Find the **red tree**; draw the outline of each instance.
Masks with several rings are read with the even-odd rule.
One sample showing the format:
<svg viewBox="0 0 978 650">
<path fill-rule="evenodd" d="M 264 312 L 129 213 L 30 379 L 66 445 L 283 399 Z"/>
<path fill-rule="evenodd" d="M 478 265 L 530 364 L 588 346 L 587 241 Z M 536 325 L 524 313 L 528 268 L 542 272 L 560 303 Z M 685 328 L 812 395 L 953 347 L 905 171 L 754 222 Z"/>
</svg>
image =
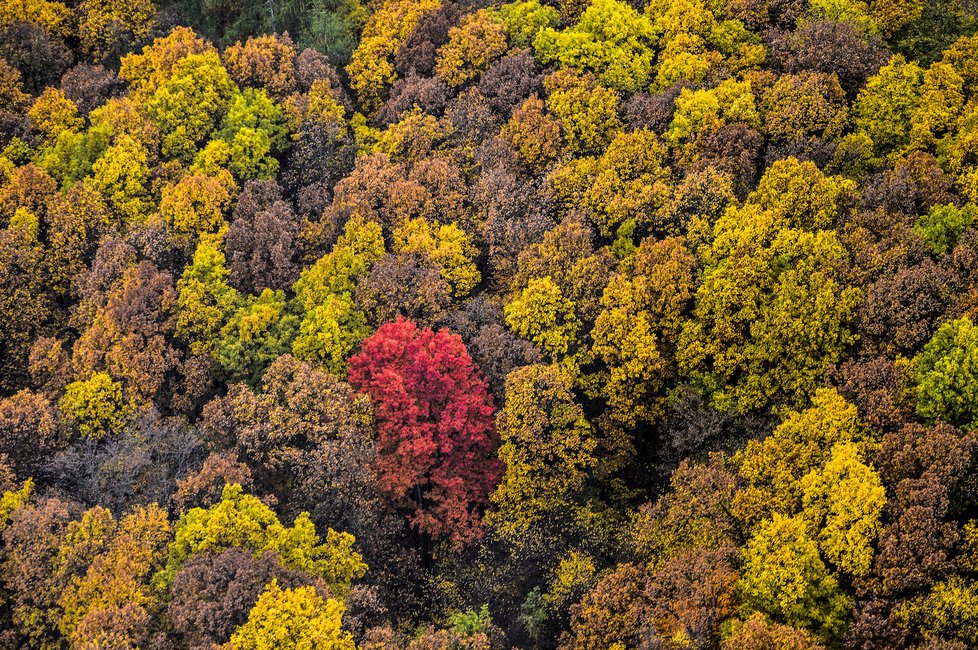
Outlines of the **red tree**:
<svg viewBox="0 0 978 650">
<path fill-rule="evenodd" d="M 419 329 L 412 322 L 401 319 L 381 326 L 376 333 L 364 341 L 360 352 L 349 360 L 349 382 L 370 396 L 374 404 L 378 431 L 377 450 L 378 483 L 381 489 L 397 505 L 411 511 L 410 520 L 415 529 L 434 538 L 448 538 L 458 545 L 480 536 L 479 509 L 484 506 L 501 473 L 501 463 L 494 457 L 498 439 L 493 420 L 494 408 L 486 382 L 458 335 L 443 330 Z"/>
</svg>

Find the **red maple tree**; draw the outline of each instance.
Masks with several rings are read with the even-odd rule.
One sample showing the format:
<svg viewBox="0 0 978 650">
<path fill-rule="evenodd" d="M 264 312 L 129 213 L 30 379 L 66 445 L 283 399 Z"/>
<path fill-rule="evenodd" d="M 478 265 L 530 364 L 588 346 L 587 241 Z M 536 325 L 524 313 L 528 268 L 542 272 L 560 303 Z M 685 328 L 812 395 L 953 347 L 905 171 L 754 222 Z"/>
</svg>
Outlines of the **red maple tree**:
<svg viewBox="0 0 978 650">
<path fill-rule="evenodd" d="M 499 440 L 494 424 L 494 404 L 481 371 L 469 355 L 460 337 L 445 330 L 418 329 L 414 323 L 400 318 L 384 325 L 362 343 L 361 351 L 347 362 L 350 384 L 372 397 L 377 424 L 377 470 L 380 489 L 398 506 L 410 511 L 409 519 L 418 532 L 461 545 L 481 535 L 480 512 L 501 475 L 501 462 L 494 456 Z"/>
</svg>

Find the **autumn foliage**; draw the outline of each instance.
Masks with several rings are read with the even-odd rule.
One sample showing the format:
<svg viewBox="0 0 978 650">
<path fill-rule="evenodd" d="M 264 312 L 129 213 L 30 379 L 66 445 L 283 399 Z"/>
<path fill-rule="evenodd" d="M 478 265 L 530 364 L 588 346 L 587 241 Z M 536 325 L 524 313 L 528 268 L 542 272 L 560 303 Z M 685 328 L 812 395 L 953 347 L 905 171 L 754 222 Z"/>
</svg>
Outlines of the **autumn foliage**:
<svg viewBox="0 0 978 650">
<path fill-rule="evenodd" d="M 377 425 L 377 468 L 379 488 L 399 507 L 411 513 L 411 522 L 421 533 L 462 543 L 480 536 L 480 512 L 500 475 L 500 462 L 493 457 L 498 440 L 493 418 L 495 409 L 485 381 L 457 335 L 415 326 L 410 321 L 400 320 L 382 326 L 362 344 L 360 352 L 349 360 L 349 383 L 372 397 Z"/>
</svg>

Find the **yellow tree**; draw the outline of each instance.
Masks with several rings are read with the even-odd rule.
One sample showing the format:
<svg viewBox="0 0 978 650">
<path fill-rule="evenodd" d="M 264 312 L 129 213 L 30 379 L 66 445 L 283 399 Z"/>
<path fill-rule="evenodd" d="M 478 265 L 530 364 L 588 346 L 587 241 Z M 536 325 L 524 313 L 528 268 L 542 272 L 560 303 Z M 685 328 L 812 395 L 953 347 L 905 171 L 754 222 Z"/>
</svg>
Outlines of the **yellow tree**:
<svg viewBox="0 0 978 650">
<path fill-rule="evenodd" d="M 247 622 L 236 630 L 230 641 L 230 647 L 234 650 L 277 650 L 283 648 L 299 650 L 356 650 L 351 633 L 341 628 L 345 606 L 341 600 L 321 597 L 313 587 L 300 587 L 293 589 L 281 589 L 275 579 L 260 596 L 250 613 Z"/>
</svg>

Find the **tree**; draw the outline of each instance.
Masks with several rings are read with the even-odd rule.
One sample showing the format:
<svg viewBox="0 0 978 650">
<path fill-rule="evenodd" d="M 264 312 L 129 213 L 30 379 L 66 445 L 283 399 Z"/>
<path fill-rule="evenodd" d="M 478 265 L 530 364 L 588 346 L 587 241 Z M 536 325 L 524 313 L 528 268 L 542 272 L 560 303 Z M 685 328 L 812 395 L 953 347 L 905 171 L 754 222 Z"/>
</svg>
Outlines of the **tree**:
<svg viewBox="0 0 978 650">
<path fill-rule="evenodd" d="M 591 73 L 577 74 L 567 68 L 548 75 L 544 81 L 547 96 L 546 105 L 561 120 L 565 141 L 571 154 L 596 154 L 602 152 L 612 140 L 621 126 L 618 111 L 619 99 L 617 93 L 600 85 Z"/>
<path fill-rule="evenodd" d="M 360 555 L 352 550 L 355 541 L 352 535 L 329 529 L 325 540 L 321 541 L 307 513 L 299 514 L 291 528 L 283 526 L 274 512 L 254 496 L 244 494 L 240 485 L 226 485 L 223 491 L 221 501 L 207 509 L 195 508 L 182 515 L 174 527 L 174 537 L 166 564 L 156 577 L 157 582 L 165 588 L 169 588 L 181 566 L 194 555 L 201 553 L 217 553 L 230 548 L 238 547 L 248 550 L 256 557 L 269 550 L 278 553 L 286 567 L 306 572 L 324 579 L 335 596 L 342 598 L 347 594 L 353 581 L 365 573 L 366 567 Z"/>
<path fill-rule="evenodd" d="M 149 155 L 145 147 L 129 135 L 125 133 L 92 164 L 93 184 L 96 189 L 101 192 L 122 222 L 129 223 L 139 223 L 150 213 L 154 206 L 152 198 L 148 191 L 150 171 L 148 165 Z"/>
<path fill-rule="evenodd" d="M 212 238 L 202 237 L 197 244 L 191 263 L 186 266 L 176 286 L 178 294 L 177 304 L 176 335 L 187 344 L 193 354 L 215 354 L 219 342 L 219 334 L 242 303 L 242 296 L 228 284 L 229 271 L 226 266 L 225 256 Z"/>
<path fill-rule="evenodd" d="M 69 384 L 59 404 L 59 408 L 70 427 L 84 437 L 97 440 L 113 433 L 119 432 L 129 419 L 129 409 L 124 400 L 122 384 L 114 381 L 106 372 L 95 372 L 89 379 Z"/>
<path fill-rule="evenodd" d="M 227 225 L 224 216 L 230 206 L 231 198 L 227 180 L 198 173 L 185 176 L 176 183 L 163 188 L 159 208 L 160 215 L 176 234 L 192 241 L 202 234 L 214 234 Z"/>
<path fill-rule="evenodd" d="M 57 415 L 50 401 L 44 396 L 24 389 L 7 398 L 0 400 L 0 455 L 6 458 L 17 476 L 22 477 L 32 476 L 48 458 L 46 457 L 62 445 L 62 441 L 58 429 Z"/>
<path fill-rule="evenodd" d="M 222 51 L 222 59 L 231 77 L 240 87 L 261 88 L 277 99 L 283 99 L 296 90 L 298 85 L 296 65 L 297 51 L 293 42 L 288 36 L 268 35 L 250 36 L 244 43 L 238 42 Z"/>
<path fill-rule="evenodd" d="M 561 646 L 573 650 L 597 650 L 601 648 L 609 648 L 633 646 L 638 647 L 641 643 L 644 622 L 649 619 L 648 603 L 644 596 L 647 574 L 643 567 L 632 564 L 620 564 L 611 571 L 577 604 L 571 607 L 570 634 L 562 640 Z"/>
<path fill-rule="evenodd" d="M 248 622 L 249 613 L 273 579 L 283 588 L 313 587 L 316 581 L 311 575 L 283 568 L 281 557 L 269 550 L 256 558 L 236 547 L 214 555 L 204 554 L 193 556 L 177 573 L 171 590 L 172 598 L 168 606 L 168 616 L 176 631 L 196 650 L 204 650 L 215 644 L 227 643 L 236 629 Z M 329 591 L 320 581 L 319 588 Z"/>
<path fill-rule="evenodd" d="M 559 157 L 562 148 L 561 123 L 556 117 L 544 111 L 545 103 L 534 94 L 514 109 L 509 120 L 500 134 L 512 145 L 526 165 L 536 173 L 544 170 Z"/>
<path fill-rule="evenodd" d="M 824 650 L 824 646 L 804 630 L 781 624 L 770 622 L 767 617 L 760 613 L 755 613 L 745 621 L 734 620 L 732 635 L 723 641 L 722 650 Z"/>
<path fill-rule="evenodd" d="M 53 498 L 44 498 L 25 504 L 11 513 L 10 522 L 4 530 L 3 584 L 9 599 L 13 622 L 19 635 L 33 647 L 56 647 L 63 642 L 58 626 L 58 601 L 66 586 L 65 574 L 57 571 L 60 549 L 72 518 L 80 514 L 77 504 Z"/>
<path fill-rule="evenodd" d="M 151 0 L 141 0 L 137 2 L 121 2 L 117 0 L 85 0 L 81 5 L 81 15 L 78 29 L 83 49 L 90 58 L 97 62 L 104 62 L 115 56 L 119 56 L 149 39 L 154 23 L 156 8 Z"/>
<path fill-rule="evenodd" d="M 419 252 L 415 253 L 404 252 L 386 255 L 378 261 L 358 284 L 355 294 L 356 304 L 364 310 L 370 324 L 377 326 L 402 317 L 423 325 L 431 325 L 437 322 L 451 302 L 451 288 L 443 275 L 443 267 L 439 267 L 429 256 Z"/>
<path fill-rule="evenodd" d="M 128 637 L 129 647 L 137 647 L 141 640 L 132 628 L 142 627 L 137 622 L 146 619 L 157 603 L 149 583 L 154 572 L 162 566 L 171 531 L 165 512 L 156 503 L 146 508 L 137 508 L 117 522 L 109 513 L 97 507 L 85 513 L 81 520 L 69 525 L 66 542 L 62 546 L 59 560 L 70 567 L 73 561 L 83 560 L 85 554 L 101 546 L 88 565 L 74 573 L 60 599 L 62 611 L 60 622 L 61 631 L 75 646 L 84 647 L 106 633 L 104 618 L 111 612 L 116 633 Z"/>
<path fill-rule="evenodd" d="M 168 403 L 177 393 L 183 381 L 177 378 L 182 368 L 183 355 L 174 342 L 178 314 L 178 297 L 170 274 L 159 270 L 152 262 L 144 260 L 134 266 L 123 266 L 122 277 L 112 287 L 102 308 L 98 310 L 91 325 L 74 344 L 72 361 L 76 374 L 83 375 L 94 372 L 105 372 L 122 381 L 126 396 L 136 407 L 151 403 Z"/>
<path fill-rule="evenodd" d="M 541 93 L 543 77 L 529 49 L 519 49 L 505 55 L 491 65 L 481 77 L 478 86 L 479 93 L 488 99 L 490 107 L 501 116 L 508 116 L 519 103 L 533 95 Z"/>
<path fill-rule="evenodd" d="M 488 68 L 492 62 L 506 51 L 506 37 L 503 24 L 494 14 L 484 8 L 464 17 L 460 23 L 448 32 L 448 42 L 439 49 L 437 55 L 436 72 L 452 89 L 475 79 Z"/>
<path fill-rule="evenodd" d="M 236 650 L 272 650 L 276 648 L 288 647 L 300 650 L 354 650 L 355 645 L 351 634 L 340 627 L 345 608 L 341 600 L 320 597 L 312 587 L 302 587 L 282 590 L 274 579 L 251 610 L 247 622 L 232 635 L 230 645 Z"/>
<path fill-rule="evenodd" d="M 916 410 L 919 415 L 930 420 L 939 419 L 961 425 L 971 424 L 976 416 L 972 409 L 975 398 L 972 394 L 976 383 L 971 374 L 972 358 L 978 349 L 978 331 L 967 317 L 943 324 L 913 361 L 911 377 L 916 404 Z"/>
<path fill-rule="evenodd" d="M 838 361 L 854 337 L 850 328 L 862 292 L 847 283 L 848 253 L 833 230 L 821 230 L 844 203 L 816 190 L 818 186 L 805 181 L 801 192 L 781 187 L 780 174 L 791 166 L 790 161 L 782 168 L 769 170 L 760 186 L 743 208 L 730 208 L 714 227 L 714 238 L 705 258 L 703 281 L 697 291 L 694 318 L 685 325 L 677 352 L 681 368 L 695 376 L 705 370 L 698 380 L 714 394 L 715 404 L 744 411 L 760 408 L 773 401 L 803 406 L 831 362 Z"/>
<path fill-rule="evenodd" d="M 844 92 L 836 76 L 809 72 L 805 72 L 795 75 L 786 75 L 779 77 L 772 87 L 762 95 L 761 104 L 765 131 L 772 137 L 783 142 L 801 141 L 815 137 L 827 140 L 840 137 L 848 120 L 847 102 Z"/>
<path fill-rule="evenodd" d="M 739 586 L 741 597 L 748 608 L 768 614 L 789 625 L 813 630 L 820 639 L 827 641 L 834 639 L 843 631 L 851 602 L 841 589 L 836 578 L 828 570 L 819 554 L 817 544 L 808 536 L 806 522 L 798 517 L 786 517 L 775 513 L 772 519 L 762 523 L 744 550 L 742 576 Z"/>
<path fill-rule="evenodd" d="M 816 531 L 822 555 L 841 572 L 858 577 L 866 575 L 870 570 L 874 551 L 872 546 L 881 528 L 880 516 L 886 501 L 886 495 L 878 474 L 861 460 L 858 448 L 854 443 L 843 443 L 833 446 L 830 458 L 820 470 L 815 470 L 801 479 L 803 513 Z"/>
<path fill-rule="evenodd" d="M 737 495 L 738 510 L 749 521 L 755 522 L 776 512 L 787 515 L 801 511 L 807 482 L 814 487 L 822 480 L 821 472 L 837 446 L 864 442 L 868 434 L 861 422 L 856 407 L 846 402 L 834 389 L 820 389 L 814 394 L 811 407 L 805 410 L 789 412 L 772 434 L 761 440 L 752 440 L 734 458 L 739 474 L 748 483 Z M 840 458 L 836 469 L 841 470 L 847 461 Z M 805 478 L 811 472 L 811 478 Z"/>
<path fill-rule="evenodd" d="M 905 147 L 910 142 L 911 118 L 920 101 L 920 88 L 922 80 L 922 72 L 915 62 L 907 62 L 901 55 L 895 55 L 875 76 L 868 80 L 865 86 L 860 92 L 854 105 L 855 125 L 870 137 L 878 154 L 885 155 Z"/>
<path fill-rule="evenodd" d="M 382 326 L 362 344 L 360 352 L 349 360 L 348 380 L 354 387 L 368 394 L 374 403 L 377 425 L 377 466 L 379 487 L 393 503 L 407 511 L 413 526 L 422 533 L 461 544 L 479 536 L 480 511 L 499 476 L 500 468 L 493 455 L 498 439 L 492 420 L 494 407 L 485 382 L 459 337 L 446 331 L 419 330 L 412 322 L 400 320 Z"/>
<path fill-rule="evenodd" d="M 297 262 L 300 244 L 298 235 L 301 223 L 289 204 L 282 199 L 281 188 L 272 181 L 249 181 L 239 196 L 225 240 L 225 246 L 232 285 L 238 290 L 257 294 L 265 289 L 286 290 L 299 278 L 299 268 Z"/>
<path fill-rule="evenodd" d="M 352 219 L 347 223 L 344 232 L 330 252 L 304 271 L 294 285 L 296 298 L 305 312 L 292 351 L 298 358 L 319 362 L 335 373 L 342 373 L 346 358 L 369 333 L 365 316 L 355 305 L 352 294 L 357 278 L 366 273 L 375 262 L 384 255 L 385 248 L 380 225 L 375 222 L 365 222 L 361 219 Z"/>
<path fill-rule="evenodd" d="M 250 467 L 249 478 L 253 477 L 263 492 L 274 492 L 287 504 L 292 505 L 293 493 L 313 492 L 310 482 L 317 484 L 324 472 L 345 472 L 348 481 L 355 484 L 360 472 L 370 468 L 324 466 L 324 457 L 334 463 L 347 460 L 345 447 L 369 436 L 372 421 L 368 399 L 328 372 L 297 360 L 289 355 L 283 355 L 264 370 L 259 391 L 240 384 L 231 387 L 226 397 L 217 399 L 205 406 L 202 426 L 208 434 L 227 441 Z M 346 482 L 335 478 L 322 488 L 319 497 L 327 490 L 332 496 L 330 505 L 335 506 L 352 495 L 340 494 Z M 328 509 L 319 504 L 309 503 L 320 509 Z"/>
<path fill-rule="evenodd" d="M 394 248 L 395 252 L 417 252 L 425 254 L 440 267 L 441 276 L 450 284 L 454 298 L 464 298 L 480 283 L 481 275 L 475 263 L 477 251 L 469 235 L 454 223 L 436 226 L 421 218 L 408 220 L 392 233 L 395 241 Z"/>
<path fill-rule="evenodd" d="M 74 102 L 67 98 L 61 90 L 48 87 L 34 102 L 28 112 L 28 116 L 34 129 L 40 133 L 46 142 L 51 143 L 63 132 L 74 132 L 80 129 L 82 122 L 77 114 L 78 110 Z"/>
<path fill-rule="evenodd" d="M 591 332 L 593 354 L 604 362 L 607 370 L 599 372 L 600 391 L 607 401 L 613 420 L 632 427 L 640 420 L 652 420 L 661 409 L 661 393 L 671 375 L 675 375 L 674 350 L 681 327 L 681 319 L 693 295 L 693 273 L 696 262 L 681 240 L 670 238 L 653 243 L 652 238 L 646 238 L 633 256 L 631 272 L 616 274 L 605 288 L 602 298 L 602 309 Z"/>
<path fill-rule="evenodd" d="M 174 63 L 165 77 L 146 100 L 144 110 L 153 124 L 159 129 L 162 143 L 161 151 L 165 158 L 189 162 L 196 153 L 197 149 L 218 126 L 228 108 L 235 85 L 215 52 L 186 54 Z"/>
<path fill-rule="evenodd" d="M 441 4 L 433 0 L 390 0 L 371 16 L 364 27 L 359 44 L 353 54 L 347 69 L 351 86 L 366 111 L 373 112 L 380 108 L 386 96 L 387 89 L 397 77 L 393 60 L 394 56 L 423 16 L 437 10 Z"/>
<path fill-rule="evenodd" d="M 960 207 L 950 204 L 933 206 L 927 214 L 920 216 L 915 228 L 920 234 L 924 240 L 925 245 L 936 255 L 943 255 L 953 249 L 962 233 L 972 225 L 978 215 L 978 208 L 970 203 Z"/>
<path fill-rule="evenodd" d="M 659 213 L 671 191 L 670 174 L 663 164 L 666 151 L 655 134 L 648 130 L 638 130 L 616 135 L 597 162 L 589 186 L 583 197 L 583 203 L 602 236 L 607 237 L 619 230 L 626 223 L 634 224 L 643 230 L 668 231 L 670 225 L 660 222 Z"/>
<path fill-rule="evenodd" d="M 530 340 L 539 347 L 554 361 L 563 361 L 575 352 L 579 324 L 576 318 L 574 303 L 563 296 L 561 290 L 548 275 L 531 281 L 505 308 L 507 324 L 518 334 Z"/>
<path fill-rule="evenodd" d="M 593 72 L 602 83 L 611 88 L 627 92 L 634 92 L 646 88 L 651 80 L 658 35 L 651 19 L 625 3 L 614 0 L 597 0 L 586 9 L 576 24 L 561 32 L 547 26 L 539 31 L 533 41 L 537 56 L 545 63 L 556 61 L 582 72 Z"/>
<path fill-rule="evenodd" d="M 556 366 L 531 365 L 514 370 L 507 378 L 505 406 L 496 417 L 501 443 L 497 456 L 505 465 L 505 471 L 490 499 L 497 508 L 486 515 L 486 523 L 499 537 L 518 547 L 545 548 L 580 524 L 589 508 L 588 482 L 598 462 L 596 457 L 597 441 L 593 430 L 571 392 L 573 379 Z"/>
<path fill-rule="evenodd" d="M 294 341 L 299 331 L 300 325 L 294 304 L 287 301 L 284 292 L 265 289 L 258 297 L 249 296 L 244 302 L 230 317 L 221 330 L 220 337 L 215 343 L 214 357 L 228 375 L 230 381 L 243 381 L 253 384 L 257 383 L 261 375 L 272 362 L 292 350 Z"/>
</svg>

